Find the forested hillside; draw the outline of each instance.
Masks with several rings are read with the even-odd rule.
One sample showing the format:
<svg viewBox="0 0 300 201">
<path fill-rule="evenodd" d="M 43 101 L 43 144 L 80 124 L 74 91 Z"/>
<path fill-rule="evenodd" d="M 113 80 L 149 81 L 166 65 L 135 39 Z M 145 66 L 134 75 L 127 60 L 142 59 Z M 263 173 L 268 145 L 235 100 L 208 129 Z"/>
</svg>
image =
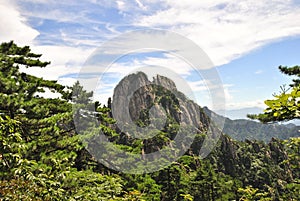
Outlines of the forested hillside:
<svg viewBox="0 0 300 201">
<path fill-rule="evenodd" d="M 157 81 L 177 92 L 176 85 L 169 79 L 158 75 L 155 81 L 147 87 L 136 91 L 133 99 L 130 103 L 131 119 L 140 127 L 146 127 L 149 123 L 149 108 L 156 104 L 161 105 L 166 112 L 167 118 L 159 134 L 150 139 L 134 139 L 120 129 L 117 125 L 111 110 L 112 101 L 123 102 L 112 97 L 105 106 L 91 101 L 93 93 L 85 91 L 78 81 L 73 87 L 62 86 L 55 81 L 50 81 L 20 72 L 20 66 L 46 68 L 50 63 L 39 60 L 41 55 L 32 53 L 29 47 L 20 47 L 11 42 L 1 44 L 0 51 L 0 200 L 166 200 L 294 200 L 300 200 L 299 194 L 300 186 L 299 176 L 300 171 L 299 138 L 291 138 L 287 140 L 273 139 L 268 143 L 248 140 L 244 142 L 237 141 L 222 133 L 217 144 L 205 159 L 199 158 L 199 150 L 207 136 L 209 124 L 214 124 L 197 104 L 187 99 L 184 94 L 178 92 L 176 97 L 171 91 L 155 85 Z M 162 149 L 172 143 L 180 126 L 181 114 L 186 115 L 183 122 L 187 125 L 193 121 L 197 126 L 195 137 L 187 151 L 176 161 L 170 165 L 152 173 L 136 174 L 127 174 L 111 169 L 98 161 L 87 151 L 85 141 L 90 141 L 101 144 L 93 139 L 101 130 L 109 140 L 120 149 L 130 153 L 143 155 Z M 126 83 L 135 80 L 150 82 L 145 74 L 137 73 L 125 77 L 115 89 L 115 93 L 121 93 L 126 87 Z M 59 94 L 60 98 L 45 98 L 42 94 L 46 91 Z M 91 114 L 94 118 L 95 122 L 86 122 Z M 91 131 L 85 127 L 86 123 L 93 124 Z M 184 107 L 180 107 L 181 100 L 185 102 Z M 186 135 L 190 135 L 189 129 L 185 129 Z M 201 113 L 194 113 L 199 107 Z M 186 112 L 182 113 L 181 108 L 186 108 Z M 138 133 L 138 130 L 133 130 L 128 132 Z M 113 109 L 122 110 L 121 106 Z M 83 129 L 84 135 L 79 135 Z"/>
<path fill-rule="evenodd" d="M 227 134 L 231 137 L 236 140 L 243 141 L 247 139 L 250 140 L 254 140 L 263 141 L 267 143 L 271 141 L 273 137 L 276 138 L 286 140 L 292 137 L 300 137 L 300 127 L 293 124 L 287 124 L 289 125 L 275 123 L 269 124 L 264 124 L 256 121 L 244 119 L 231 120 L 231 119 L 221 116 L 215 113 L 205 106 L 203 109 L 208 116 L 214 115 L 216 124 L 221 126 L 224 121 L 223 132 Z"/>
</svg>

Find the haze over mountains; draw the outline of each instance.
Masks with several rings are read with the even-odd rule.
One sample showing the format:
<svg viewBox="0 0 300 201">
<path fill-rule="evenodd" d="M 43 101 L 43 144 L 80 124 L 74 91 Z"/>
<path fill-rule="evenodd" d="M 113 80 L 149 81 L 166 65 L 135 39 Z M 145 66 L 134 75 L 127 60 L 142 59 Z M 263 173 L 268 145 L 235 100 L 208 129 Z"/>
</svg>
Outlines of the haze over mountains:
<svg viewBox="0 0 300 201">
<path fill-rule="evenodd" d="M 225 110 L 218 110 L 213 112 L 217 113 L 219 115 L 225 114 L 223 116 L 232 120 L 244 119 L 249 120 L 247 117 L 247 114 L 256 114 L 263 113 L 263 109 L 259 107 L 251 107 L 247 108 L 244 108 L 232 110 L 228 110 L 224 111 Z M 296 126 L 294 125 L 300 126 L 300 120 L 292 120 L 288 122 L 285 122 L 281 123 L 291 127 Z"/>
<path fill-rule="evenodd" d="M 209 116 L 214 115 L 215 122 L 218 126 L 223 127 L 223 133 L 227 134 L 236 140 L 243 141 L 247 139 L 250 140 L 261 140 L 267 142 L 269 142 L 272 138 L 287 139 L 291 137 L 300 137 L 300 126 L 296 126 L 296 125 L 291 123 L 289 124 L 276 124 L 278 123 L 270 124 L 264 124 L 252 120 L 242 119 L 231 120 L 230 118 L 224 117 L 210 110 L 206 107 L 204 107 L 204 112 Z M 223 121 L 224 123 L 224 128 L 223 125 Z"/>
<path fill-rule="evenodd" d="M 225 117 L 229 118 L 233 120 L 238 119 L 247 119 L 246 115 L 249 114 L 255 114 L 262 113 L 263 111 L 263 109 L 259 107 L 249 107 L 247 108 L 236 109 L 230 110 L 223 111 L 223 110 L 214 111 L 218 114 L 225 114 Z"/>
</svg>

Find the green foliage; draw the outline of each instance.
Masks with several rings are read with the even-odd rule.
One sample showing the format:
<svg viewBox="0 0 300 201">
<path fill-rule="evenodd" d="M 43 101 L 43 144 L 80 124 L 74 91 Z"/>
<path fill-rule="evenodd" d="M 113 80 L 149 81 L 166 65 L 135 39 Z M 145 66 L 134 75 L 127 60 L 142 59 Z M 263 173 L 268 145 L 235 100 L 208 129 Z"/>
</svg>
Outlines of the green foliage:
<svg viewBox="0 0 300 201">
<path fill-rule="evenodd" d="M 299 78 L 293 79 L 293 83 L 289 86 L 292 86 L 290 87 L 299 86 L 300 82 L 300 78 L 299 80 L 300 74 L 300 66 L 286 67 L 288 66 L 279 66 L 279 70 L 283 73 L 290 76 L 295 76 Z"/>
<path fill-rule="evenodd" d="M 11 119 L 7 116 L 3 118 L 3 117 L 0 116 L 0 145 L 1 143 L 0 152 L 0 173 L 1 178 L 6 178 L 4 177 L 10 176 L 8 171 L 7 170 L 18 166 L 19 162 L 22 158 L 22 153 L 26 148 L 24 141 L 22 138 L 20 122 Z"/>
<path fill-rule="evenodd" d="M 1 71 L 0 76 L 0 109 L 1 113 L 0 120 L 0 163 L 1 179 L 0 186 L 2 186 L 0 193 L 8 200 L 97 200 L 101 198 L 108 200 L 118 196 L 122 190 L 121 180 L 116 177 L 104 176 L 91 170 L 97 163 L 84 151 L 83 146 L 75 130 L 73 119 L 72 108 L 70 101 L 72 92 L 69 89 L 56 83 L 56 81 L 48 81 L 34 76 L 28 75 L 19 71 L 20 66 L 31 67 L 46 67 L 50 62 L 41 62 L 39 59 L 40 55 L 32 53 L 29 47 L 19 47 L 12 42 L 0 44 L 0 67 Z M 91 93 L 84 92 L 77 82 L 72 89 L 74 96 L 80 95 L 81 99 L 74 99 L 79 104 L 85 104 L 90 101 Z M 52 99 L 43 97 L 43 93 L 46 88 L 59 95 L 59 98 Z"/>
<path fill-rule="evenodd" d="M 298 78 L 293 80 L 293 84 L 291 84 L 291 89 L 285 89 L 285 87 L 281 87 L 281 92 L 278 94 L 274 94 L 274 100 L 266 100 L 265 103 L 268 107 L 263 114 L 255 115 L 248 115 L 249 118 L 256 119 L 260 121 L 265 123 L 270 122 L 284 121 L 296 119 L 300 119 L 300 79 L 299 81 L 300 75 L 300 66 L 288 67 L 284 67 L 280 66 L 279 69 L 284 73 L 288 75 L 294 75 Z"/>
<path fill-rule="evenodd" d="M 21 48 L 12 42 L 7 43 L 2 43 L 0 46 L 0 97 L 1 100 L 0 105 L 0 113 L 4 113 L 13 119 L 16 115 L 20 118 L 26 117 L 31 119 L 32 118 L 37 117 L 41 118 L 45 116 L 49 117 L 55 113 L 65 111 L 67 103 L 57 99 L 46 99 L 39 97 L 38 93 L 42 93 L 47 89 L 56 93 L 60 93 L 63 97 L 68 93 L 63 90 L 66 88 L 60 85 L 55 81 L 48 81 L 20 72 L 19 70 L 22 65 L 27 68 L 38 67 L 46 67 L 50 62 L 41 62 L 39 59 L 40 55 L 32 53 L 29 47 L 26 46 Z"/>
<path fill-rule="evenodd" d="M 259 189 L 255 188 L 252 187 L 252 186 L 248 186 L 245 188 L 240 188 L 239 187 L 238 192 L 242 194 L 242 198 L 241 196 L 240 201 L 250 201 L 254 200 L 261 201 L 269 201 L 273 200 L 269 197 L 267 192 L 259 192 Z"/>
<path fill-rule="evenodd" d="M 288 164 L 291 168 L 292 173 L 293 171 L 293 177 L 292 181 L 285 185 L 285 189 L 286 191 L 285 195 L 284 195 L 287 200 L 290 199 L 294 198 L 299 200 L 300 198 L 299 191 L 300 193 L 300 139 L 299 137 L 297 138 L 292 138 L 284 142 L 288 156 L 288 158 L 282 162 L 285 164 Z"/>
<path fill-rule="evenodd" d="M 164 91 L 158 87 L 155 92 L 157 98 L 153 104 L 161 103 L 169 112 L 166 125 L 156 136 L 150 139 L 132 139 L 129 134 L 139 131 L 135 128 L 127 128 L 132 133 L 122 133 L 117 129 L 110 111 L 111 99 L 107 107 L 91 101 L 93 94 L 83 89 L 79 82 L 70 88 L 59 85 L 56 81 L 50 81 L 23 73 L 19 71 L 20 66 L 31 67 L 45 67 L 50 63 L 39 61 L 41 55 L 32 53 L 29 47 L 19 47 L 12 42 L 0 44 L 0 186 L 0 200 L 44 200 L 48 201 L 81 200 L 179 200 L 206 200 L 210 201 L 233 200 L 299 200 L 299 138 L 293 138 L 284 142 L 274 139 L 268 144 L 256 141 L 236 142 L 223 134 L 214 151 L 204 161 L 197 155 L 206 137 L 206 129 L 197 134 L 191 147 L 181 158 L 170 166 L 150 174 L 132 175 L 119 173 L 107 168 L 93 158 L 85 149 L 83 143 L 85 139 L 97 144 L 102 145 L 96 137 L 101 130 L 118 148 L 127 152 L 139 154 L 150 153 L 166 146 L 173 140 L 180 127 L 178 113 L 180 107 L 178 101 L 169 91 Z M 149 108 L 146 108 L 136 121 L 141 126 L 147 125 L 149 118 Z M 59 95 L 59 98 L 45 98 L 43 95 L 45 88 Z M 292 70 L 281 68 L 288 74 L 297 71 L 298 67 Z M 127 163 L 137 167 L 134 160 L 129 158 Z M 105 158 L 115 157 L 108 154 Z M 96 121 L 89 121 L 91 116 Z M 298 91 L 295 95 L 298 102 Z M 190 134 L 186 128 L 186 135 Z M 160 119 L 151 119 L 152 122 Z M 109 149 L 112 147 L 103 147 Z"/>
<path fill-rule="evenodd" d="M 295 173 L 298 173 L 298 179 L 300 176 L 300 137 L 296 138 L 291 138 L 288 140 L 286 140 L 284 141 L 288 155 L 288 159 L 284 162 L 286 162 L 290 164 L 292 168 L 296 170 Z"/>
</svg>

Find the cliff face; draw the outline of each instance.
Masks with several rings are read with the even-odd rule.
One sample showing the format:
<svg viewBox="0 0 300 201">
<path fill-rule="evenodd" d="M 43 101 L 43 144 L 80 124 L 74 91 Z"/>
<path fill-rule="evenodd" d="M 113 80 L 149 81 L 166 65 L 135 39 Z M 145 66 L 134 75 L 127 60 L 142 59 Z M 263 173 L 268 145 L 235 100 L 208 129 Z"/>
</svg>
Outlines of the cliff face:
<svg viewBox="0 0 300 201">
<path fill-rule="evenodd" d="M 199 105 L 188 99 L 185 95 L 178 91 L 174 82 L 166 77 L 158 75 L 154 77 L 153 81 L 149 81 L 147 77 L 144 73 L 141 72 L 129 75 L 120 81 L 114 90 L 113 102 L 112 103 L 113 117 L 123 123 L 121 124 L 131 124 L 129 123 L 140 121 L 146 124 L 149 123 L 149 109 L 153 112 L 154 116 L 163 118 L 164 114 L 170 121 L 174 121 L 181 125 L 194 125 L 201 132 L 207 129 L 208 127 L 209 120 L 202 110 Z"/>
</svg>

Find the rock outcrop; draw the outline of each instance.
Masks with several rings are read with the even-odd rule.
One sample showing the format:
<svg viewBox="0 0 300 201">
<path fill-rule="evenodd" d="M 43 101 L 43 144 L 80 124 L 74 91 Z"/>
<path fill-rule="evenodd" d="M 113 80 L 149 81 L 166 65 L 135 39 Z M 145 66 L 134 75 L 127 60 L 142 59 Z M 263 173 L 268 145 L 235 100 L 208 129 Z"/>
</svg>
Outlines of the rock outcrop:
<svg viewBox="0 0 300 201">
<path fill-rule="evenodd" d="M 140 120 L 146 124 L 149 120 L 149 110 L 153 111 L 154 116 L 159 117 L 166 115 L 170 121 L 174 121 L 181 125 L 193 125 L 201 132 L 208 128 L 209 120 L 198 104 L 188 99 L 185 95 L 178 91 L 174 82 L 166 77 L 158 75 L 152 79 L 154 81 L 149 81 L 146 75 L 139 71 L 138 73 L 129 75 L 121 80 L 114 90 L 114 93 L 112 105 L 113 117 L 124 125 L 127 124 L 131 124 Z"/>
</svg>

